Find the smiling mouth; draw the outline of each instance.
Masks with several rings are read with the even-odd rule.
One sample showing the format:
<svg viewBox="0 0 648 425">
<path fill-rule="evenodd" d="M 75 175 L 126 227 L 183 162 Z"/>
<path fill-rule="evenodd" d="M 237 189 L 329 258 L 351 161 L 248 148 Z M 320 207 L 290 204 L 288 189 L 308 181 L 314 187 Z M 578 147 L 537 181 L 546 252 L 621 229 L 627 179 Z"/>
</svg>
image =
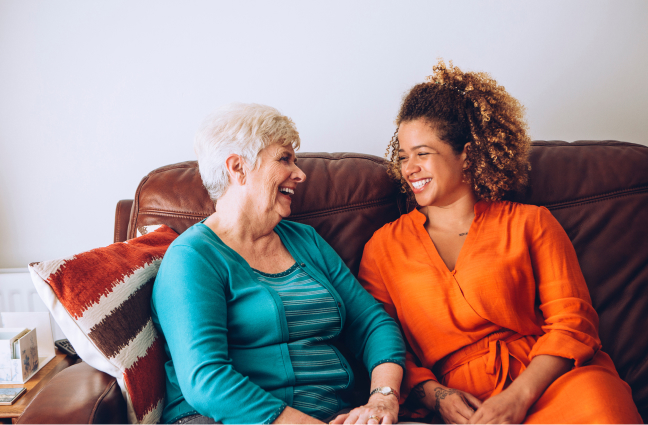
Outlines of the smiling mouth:
<svg viewBox="0 0 648 425">
<path fill-rule="evenodd" d="M 411 183 L 414 189 L 419 190 L 423 188 L 426 185 L 433 179 L 430 178 L 426 178 L 428 179 L 421 180 L 414 182 Z"/>
<path fill-rule="evenodd" d="M 290 188 L 284 187 L 280 187 L 279 190 L 279 192 L 285 195 L 290 196 L 294 195 L 294 190 Z"/>
</svg>

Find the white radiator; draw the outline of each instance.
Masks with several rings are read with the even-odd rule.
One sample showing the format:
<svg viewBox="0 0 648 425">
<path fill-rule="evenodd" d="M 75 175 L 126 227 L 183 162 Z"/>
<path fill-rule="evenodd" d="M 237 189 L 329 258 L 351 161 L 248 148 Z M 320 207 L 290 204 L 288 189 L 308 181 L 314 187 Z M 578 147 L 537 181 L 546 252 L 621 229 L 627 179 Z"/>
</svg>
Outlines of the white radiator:
<svg viewBox="0 0 648 425">
<path fill-rule="evenodd" d="M 48 309 L 41 300 L 31 280 L 30 274 L 27 268 L 21 268 L 17 269 L 0 269 L 0 311 L 5 312 L 46 312 Z M 50 314 L 50 318 L 52 325 L 52 329 L 54 340 L 64 339 L 65 336 Z"/>
</svg>

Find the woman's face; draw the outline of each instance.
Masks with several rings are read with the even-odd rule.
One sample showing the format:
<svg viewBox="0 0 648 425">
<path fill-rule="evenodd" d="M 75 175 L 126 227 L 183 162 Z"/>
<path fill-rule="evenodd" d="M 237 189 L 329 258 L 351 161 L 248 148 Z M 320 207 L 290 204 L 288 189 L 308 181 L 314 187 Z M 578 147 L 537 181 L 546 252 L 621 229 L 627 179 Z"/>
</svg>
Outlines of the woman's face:
<svg viewBox="0 0 648 425">
<path fill-rule="evenodd" d="M 428 122 L 423 119 L 419 119 L 401 123 L 398 133 L 400 166 L 402 175 L 408 183 L 416 198 L 417 203 L 422 206 L 435 206 L 442 207 L 450 205 L 471 192 L 470 186 L 463 182 L 463 172 L 466 156 L 465 150 L 460 155 L 455 154 L 450 145 L 440 140 Z"/>
<path fill-rule="evenodd" d="M 258 159 L 259 163 L 258 168 L 250 171 L 247 177 L 255 209 L 261 214 L 276 213 L 282 218 L 290 216 L 291 211 L 291 198 L 294 194 L 297 184 L 305 181 L 306 176 L 301 169 L 297 167 L 295 153 L 291 145 L 283 146 L 279 143 L 274 143 L 263 149 L 260 153 Z"/>
</svg>

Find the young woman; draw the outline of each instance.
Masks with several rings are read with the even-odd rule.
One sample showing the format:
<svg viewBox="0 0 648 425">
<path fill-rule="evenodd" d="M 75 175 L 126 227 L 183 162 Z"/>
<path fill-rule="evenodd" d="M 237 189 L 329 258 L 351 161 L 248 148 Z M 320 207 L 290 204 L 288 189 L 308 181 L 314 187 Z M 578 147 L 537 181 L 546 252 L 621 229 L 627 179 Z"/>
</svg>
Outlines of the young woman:
<svg viewBox="0 0 648 425">
<path fill-rule="evenodd" d="M 530 139 L 526 132 L 522 106 L 485 73 L 466 73 L 440 61 L 428 82 L 414 86 L 404 99 L 397 120 L 398 129 L 389 146 L 392 175 L 403 183 L 403 190 L 414 196 L 419 208 L 378 230 L 366 246 L 358 279 L 401 325 L 408 347 L 401 401 L 417 404 L 423 409 L 411 415 L 421 417 L 434 408 L 447 423 L 601 423 L 641 422 L 628 385 L 620 379 L 609 356 L 600 350 L 597 318 L 572 244 L 560 225 L 546 208 L 503 201 L 501 197 L 526 185 Z"/>
</svg>

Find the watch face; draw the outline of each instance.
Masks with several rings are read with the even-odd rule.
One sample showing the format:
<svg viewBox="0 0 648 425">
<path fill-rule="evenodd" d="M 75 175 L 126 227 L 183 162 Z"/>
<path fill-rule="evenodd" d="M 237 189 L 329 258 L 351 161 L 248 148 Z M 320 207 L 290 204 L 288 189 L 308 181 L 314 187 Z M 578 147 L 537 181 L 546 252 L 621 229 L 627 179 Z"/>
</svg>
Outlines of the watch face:
<svg viewBox="0 0 648 425">
<path fill-rule="evenodd" d="M 382 387 L 380 391 L 383 395 L 388 395 L 393 392 L 391 388 L 389 387 Z"/>
</svg>

